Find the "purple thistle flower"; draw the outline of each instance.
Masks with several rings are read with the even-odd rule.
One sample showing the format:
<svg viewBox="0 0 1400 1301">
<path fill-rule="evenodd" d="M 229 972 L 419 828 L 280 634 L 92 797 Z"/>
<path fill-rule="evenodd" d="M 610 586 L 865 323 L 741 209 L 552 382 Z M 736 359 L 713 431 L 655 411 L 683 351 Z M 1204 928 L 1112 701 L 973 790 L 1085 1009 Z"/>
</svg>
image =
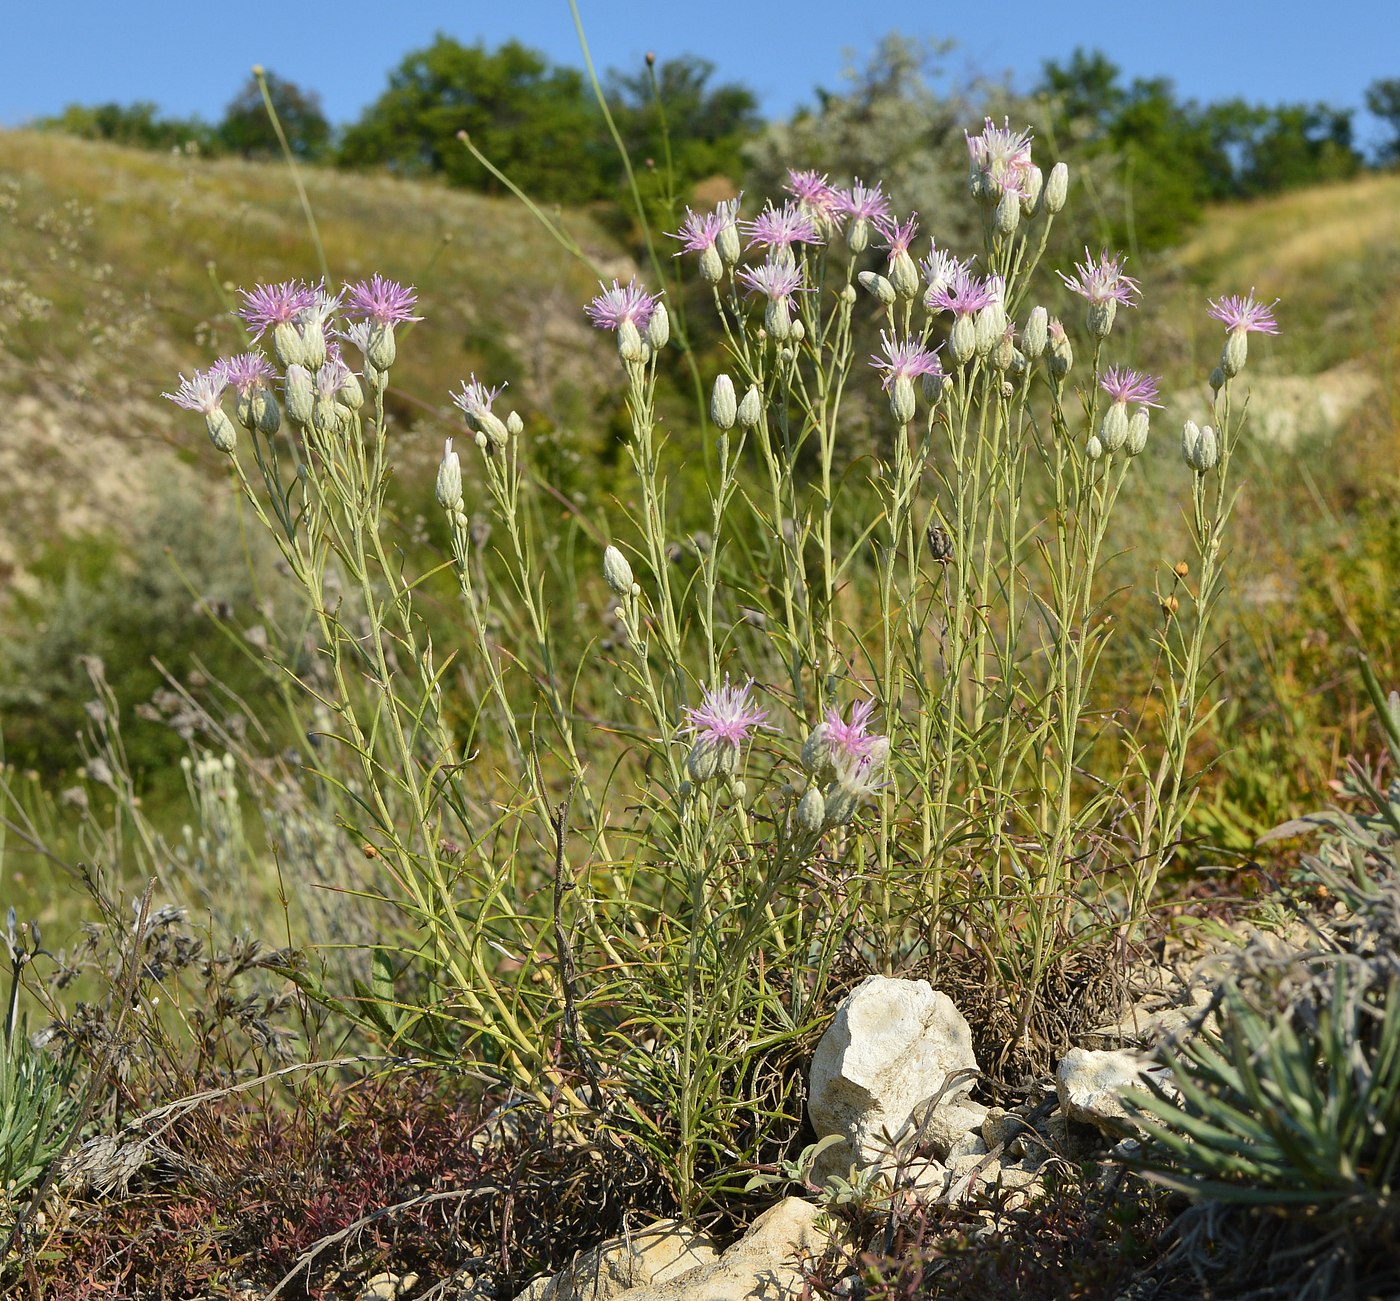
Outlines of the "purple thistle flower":
<svg viewBox="0 0 1400 1301">
<path fill-rule="evenodd" d="M 317 369 L 315 376 L 315 384 L 318 394 L 327 401 L 332 401 L 351 380 L 352 373 L 341 356 L 338 344 L 332 343 L 328 344 L 326 361 Z"/>
<path fill-rule="evenodd" d="M 252 331 L 255 339 L 278 324 L 294 324 L 300 314 L 316 302 L 316 291 L 302 281 L 288 281 L 265 285 L 257 285 L 252 291 L 240 290 L 244 303 L 237 313 Z"/>
<path fill-rule="evenodd" d="M 686 728 L 699 739 L 728 744 L 737 750 L 748 740 L 752 732 L 767 725 L 767 713 L 750 700 L 753 678 L 739 687 L 732 687 L 727 674 L 723 686 L 716 688 L 702 688 L 702 703 L 698 708 L 685 708 Z"/>
<path fill-rule="evenodd" d="M 891 263 L 899 254 L 907 254 L 917 234 L 918 228 L 917 212 L 911 212 L 907 220 L 901 223 L 890 217 L 875 218 L 874 224 L 884 241 L 883 247 L 888 248 Z"/>
<path fill-rule="evenodd" d="M 867 763 L 888 749 L 887 738 L 870 730 L 870 720 L 875 708 L 874 700 L 861 700 L 852 705 L 849 723 L 843 720 L 838 710 L 834 707 L 827 710 L 824 721 L 824 738 L 834 751 L 833 760 L 838 763 Z"/>
<path fill-rule="evenodd" d="M 958 318 L 971 316 L 1000 299 L 999 286 L 990 279 L 984 280 L 973 275 L 965 264 L 957 264 L 948 275 L 946 283 L 939 289 L 930 288 L 925 297 L 925 302 L 931 309 L 951 312 Z"/>
<path fill-rule="evenodd" d="M 1023 197 L 1027 196 L 1026 177 L 1032 167 L 1030 130 L 1014 131 L 1009 128 L 1009 119 L 1004 118 L 1003 127 L 996 127 L 990 118 L 985 118 L 983 131 L 976 136 L 965 133 L 972 166 L 981 173 L 1002 193 L 1014 192 Z"/>
<path fill-rule="evenodd" d="M 346 314 L 352 317 L 365 318 L 378 325 L 389 325 L 423 319 L 410 313 L 418 301 L 414 290 L 374 273 L 368 282 L 362 281 L 347 285 L 344 291 L 348 299 Z"/>
<path fill-rule="evenodd" d="M 749 237 L 747 248 L 786 249 L 795 243 L 816 244 L 823 242 L 814 218 L 796 202 L 788 202 L 779 210 L 770 203 L 757 218 L 741 223 L 741 228 Z"/>
<path fill-rule="evenodd" d="M 616 330 L 625 322 L 630 322 L 639 332 L 644 332 L 659 300 L 659 295 L 649 295 L 633 278 L 626 287 L 621 287 L 616 279 L 613 286 L 594 298 L 584 310 L 598 329 Z"/>
<path fill-rule="evenodd" d="M 919 269 L 927 286 L 925 304 L 931 308 L 936 307 L 930 298 L 948 287 L 956 273 L 970 274 L 970 265 L 954 256 L 946 250 L 940 250 L 935 246 L 919 264 Z"/>
<path fill-rule="evenodd" d="M 1219 301 L 1208 300 L 1209 308 L 1208 315 L 1222 322 L 1229 332 L 1256 332 L 1274 335 L 1280 333 L 1272 310 L 1280 300 L 1276 299 L 1270 304 L 1256 302 L 1252 288 L 1248 296 L 1236 295 L 1222 297 Z"/>
<path fill-rule="evenodd" d="M 217 372 L 221 374 L 229 386 L 233 387 L 240 396 L 247 397 L 255 388 L 266 387 L 275 377 L 274 368 L 262 354 L 255 352 L 247 352 L 233 357 L 219 360 L 211 369 L 211 373 Z"/>
<path fill-rule="evenodd" d="M 882 387 L 888 392 L 899 378 L 912 379 L 923 375 L 942 376 L 943 371 L 935 350 L 931 350 L 911 338 L 898 342 L 893 335 L 882 331 L 881 337 L 885 356 L 872 355 L 870 359 L 873 367 L 883 372 Z"/>
<path fill-rule="evenodd" d="M 222 364 L 217 363 L 205 372 L 196 371 L 191 379 L 186 379 L 181 373 L 179 387 L 176 393 L 162 394 L 181 408 L 202 413 L 209 416 L 219 409 L 220 400 L 229 382 Z"/>
<path fill-rule="evenodd" d="M 1118 403 L 1136 402 L 1145 406 L 1162 407 L 1156 399 L 1158 392 L 1158 382 L 1156 378 L 1127 368 L 1111 367 L 1100 378 L 1100 387 Z"/>
<path fill-rule="evenodd" d="M 839 210 L 855 220 L 874 221 L 891 216 L 890 200 L 883 194 L 880 182 L 872 187 L 867 187 L 858 178 L 850 189 L 837 191 Z"/>
<path fill-rule="evenodd" d="M 678 232 L 669 234 L 671 238 L 682 240 L 682 246 L 675 256 L 685 252 L 702 252 L 713 247 L 722 230 L 732 223 L 732 217 L 718 210 L 699 215 L 687 207 L 686 218 Z"/>
<path fill-rule="evenodd" d="M 1057 273 L 1071 291 L 1084 297 L 1092 305 L 1099 305 L 1111 301 L 1129 307 L 1135 306 L 1131 296 L 1141 292 L 1137 281 L 1123 274 L 1124 256 L 1111 257 L 1105 250 L 1096 262 L 1085 247 L 1086 261 L 1075 264 L 1076 276 L 1072 278 L 1061 273 Z"/>
<path fill-rule="evenodd" d="M 834 224 L 841 212 L 839 192 L 828 183 L 827 176 L 814 170 L 800 170 L 789 169 L 787 182 L 784 187 L 796 200 L 798 204 L 811 212 L 820 220 Z"/>
<path fill-rule="evenodd" d="M 737 278 L 749 288 L 750 292 L 763 294 L 772 302 L 782 302 L 790 304 L 793 293 L 804 291 L 801 269 L 789 258 L 771 257 L 758 267 L 746 267 L 739 270 Z"/>
<path fill-rule="evenodd" d="M 461 393 L 451 394 L 451 401 L 461 409 L 466 416 L 473 420 L 480 420 L 484 417 L 492 414 L 492 404 L 503 390 L 505 385 L 489 388 L 477 381 L 473 372 L 469 383 L 463 381 Z"/>
</svg>

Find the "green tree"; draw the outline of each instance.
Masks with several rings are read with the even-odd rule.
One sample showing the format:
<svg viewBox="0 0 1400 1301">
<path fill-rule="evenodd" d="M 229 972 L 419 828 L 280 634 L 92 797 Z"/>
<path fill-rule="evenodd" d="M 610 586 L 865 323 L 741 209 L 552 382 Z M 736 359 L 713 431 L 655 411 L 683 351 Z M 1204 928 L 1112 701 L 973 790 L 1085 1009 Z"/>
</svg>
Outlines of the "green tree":
<svg viewBox="0 0 1400 1301">
<path fill-rule="evenodd" d="M 528 192 L 541 199 L 574 204 L 611 194 L 620 167 L 603 137 L 598 112 L 581 74 L 573 69 L 551 67 L 542 55 L 512 40 L 492 53 L 479 44 L 469 47 L 439 33 L 430 47 L 410 53 L 390 76 L 388 88 L 343 135 L 336 158 L 343 166 L 384 166 L 405 175 L 443 174 L 451 183 L 490 193 L 500 192 L 499 183 L 475 161 L 457 137 L 464 130 L 481 151 Z"/>
<path fill-rule="evenodd" d="M 331 140 L 331 127 L 322 110 L 319 96 L 270 71 L 265 76 L 268 94 L 291 150 L 297 157 L 309 161 L 326 156 Z M 229 104 L 216 130 L 223 147 L 246 158 L 274 156 L 280 152 L 280 146 L 256 76 L 250 76 L 234 99 Z"/>
<path fill-rule="evenodd" d="M 197 117 L 183 119 L 162 117 L 155 102 L 139 101 L 128 106 L 112 102 L 95 106 L 69 105 L 58 116 L 39 119 L 34 125 L 40 129 L 57 131 L 87 139 L 100 140 L 141 148 L 167 150 L 193 147 L 201 152 L 208 152 L 217 145 L 213 129 Z"/>
<path fill-rule="evenodd" d="M 1400 164 L 1400 77 L 1374 80 L 1365 90 L 1365 104 L 1368 111 L 1383 122 L 1391 132 L 1391 138 L 1378 148 L 1378 159 L 1383 164 Z"/>
</svg>

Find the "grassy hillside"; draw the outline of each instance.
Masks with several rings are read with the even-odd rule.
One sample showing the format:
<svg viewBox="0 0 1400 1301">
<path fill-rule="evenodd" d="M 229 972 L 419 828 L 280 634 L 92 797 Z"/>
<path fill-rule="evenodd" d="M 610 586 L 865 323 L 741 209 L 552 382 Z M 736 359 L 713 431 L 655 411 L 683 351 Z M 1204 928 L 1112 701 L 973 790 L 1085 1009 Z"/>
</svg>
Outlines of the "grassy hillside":
<svg viewBox="0 0 1400 1301">
<path fill-rule="evenodd" d="M 244 345 L 241 324 L 230 315 L 236 286 L 319 274 L 316 253 L 291 178 L 285 168 L 145 153 L 53 135 L 0 131 L 0 387 L 10 411 L 0 455 L 0 574 L 32 561 L 36 539 L 122 531 L 173 493 L 193 490 L 191 466 L 214 467 L 179 412 L 158 396 L 184 374 Z M 601 361 L 609 352 L 581 315 L 597 277 L 565 252 L 517 205 L 425 185 L 312 170 L 304 178 L 333 279 L 355 279 L 375 271 L 418 285 L 421 312 L 432 323 L 405 349 L 392 397 L 398 436 L 409 455 L 436 456 L 449 389 L 474 371 L 493 384 L 509 382 L 516 400 L 555 430 L 587 444 L 601 394 Z M 630 265 L 593 219 L 575 212 L 566 225 L 604 275 L 628 277 Z"/>
</svg>

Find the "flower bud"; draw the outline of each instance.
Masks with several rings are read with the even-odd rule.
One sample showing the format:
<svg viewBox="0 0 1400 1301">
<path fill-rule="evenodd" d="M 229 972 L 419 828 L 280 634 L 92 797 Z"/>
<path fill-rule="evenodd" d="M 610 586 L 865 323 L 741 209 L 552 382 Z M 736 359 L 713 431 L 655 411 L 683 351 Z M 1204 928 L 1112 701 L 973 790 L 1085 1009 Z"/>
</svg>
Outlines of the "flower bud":
<svg viewBox="0 0 1400 1301">
<path fill-rule="evenodd" d="M 719 774 L 720 768 L 721 750 L 734 748 L 726 743 L 704 735 L 692 745 L 687 757 L 687 769 L 693 781 L 700 784 L 710 781 Z"/>
<path fill-rule="evenodd" d="M 992 352 L 1004 335 L 1006 323 L 1006 315 L 1004 307 L 1000 303 L 994 302 L 978 311 L 975 318 L 974 337 L 974 348 L 977 355 L 986 356 Z"/>
<path fill-rule="evenodd" d="M 1220 369 L 1227 378 L 1235 378 L 1244 367 L 1247 357 L 1247 332 L 1242 329 L 1229 331 L 1220 359 Z"/>
<path fill-rule="evenodd" d="M 800 755 L 800 761 L 805 771 L 812 776 L 820 776 L 832 766 L 833 745 L 829 739 L 827 725 L 821 722 L 811 732 L 804 743 Z"/>
<path fill-rule="evenodd" d="M 993 219 L 993 228 L 999 235 L 1008 236 L 1014 233 L 1018 226 L 1021 216 L 1021 196 L 1013 189 L 1008 189 L 1002 193 L 996 207 Z"/>
<path fill-rule="evenodd" d="M 834 828 L 846 825 L 853 819 L 859 807 L 859 795 L 841 782 L 829 787 L 824 796 L 824 825 L 828 828 Z"/>
<path fill-rule="evenodd" d="M 505 426 L 508 433 L 514 437 L 519 437 L 524 429 L 523 420 L 516 410 L 508 413 L 505 422 Z"/>
<path fill-rule="evenodd" d="M 737 417 L 737 403 L 733 382 L 728 374 L 721 373 L 716 378 L 712 389 L 711 418 L 716 427 L 724 432 L 733 428 Z"/>
<path fill-rule="evenodd" d="M 337 401 L 353 412 L 359 411 L 363 406 L 365 401 L 363 391 L 357 378 L 353 373 L 347 370 L 342 377 L 335 394 Z"/>
<path fill-rule="evenodd" d="M 1209 379 L 1209 384 L 1214 394 L 1218 394 L 1219 390 L 1224 386 L 1227 378 L 1222 368 L 1218 366 L 1212 370 Z"/>
<path fill-rule="evenodd" d="M 315 396 L 315 390 L 311 375 L 306 368 L 297 363 L 287 365 L 284 386 L 284 400 L 288 417 L 296 424 L 305 426 L 311 423 Z"/>
<path fill-rule="evenodd" d="M 904 301 L 912 301 L 918 297 L 922 287 L 922 283 L 917 265 L 907 250 L 898 250 L 891 259 L 888 279 L 896 295 Z"/>
<path fill-rule="evenodd" d="M 805 326 L 800 317 L 792 320 L 790 330 L 789 338 L 792 343 L 801 343 L 805 336 Z"/>
<path fill-rule="evenodd" d="M 791 333 L 791 319 L 787 300 L 781 297 L 768 300 L 765 312 L 764 325 L 769 336 L 779 343 L 786 342 Z"/>
<path fill-rule="evenodd" d="M 618 596 L 625 597 L 633 594 L 634 576 L 627 558 L 616 546 L 608 545 L 605 549 L 603 559 L 603 571 L 605 580 L 610 589 Z"/>
<path fill-rule="evenodd" d="M 647 339 L 653 350 L 659 351 L 665 347 L 670 338 L 669 317 L 665 304 L 658 301 L 654 307 L 647 325 Z"/>
<path fill-rule="evenodd" d="M 753 428 L 759 423 L 762 413 L 762 398 L 759 390 L 756 385 L 751 385 L 738 405 L 736 415 L 736 420 L 740 427 L 747 429 Z"/>
<path fill-rule="evenodd" d="M 230 418 L 221 407 L 216 407 L 206 414 L 206 426 L 211 442 L 218 451 L 227 454 L 232 454 L 236 446 L 236 431 Z"/>
<path fill-rule="evenodd" d="M 1090 461 L 1098 461 L 1104 454 L 1105 449 L 1098 435 L 1091 435 L 1088 440 L 1086 446 L 1086 455 Z"/>
<path fill-rule="evenodd" d="M 1131 417 L 1125 442 L 1125 449 L 1130 458 L 1139 455 L 1147 445 L 1149 430 L 1149 413 L 1147 407 L 1139 407 Z"/>
<path fill-rule="evenodd" d="M 924 374 L 921 378 L 921 387 L 925 399 L 931 403 L 936 402 L 942 394 L 947 384 L 948 377 L 941 372 Z"/>
<path fill-rule="evenodd" d="M 840 302 L 847 306 L 854 304 L 857 296 L 853 286 L 847 284 L 842 287 L 837 296 Z"/>
<path fill-rule="evenodd" d="M 440 505 L 450 513 L 459 509 L 463 503 L 462 480 L 459 454 L 452 449 L 452 438 L 445 441 L 445 451 L 439 466 L 436 483 L 436 497 Z"/>
<path fill-rule="evenodd" d="M 643 362 L 646 357 L 643 340 L 635 323 L 629 319 L 624 319 L 619 323 L 617 333 L 617 343 L 619 355 L 624 363 L 635 364 Z"/>
<path fill-rule="evenodd" d="M 890 408 L 896 422 L 902 426 L 913 420 L 916 413 L 916 399 L 912 379 L 904 374 L 896 374 L 890 387 L 889 396 Z"/>
<path fill-rule="evenodd" d="M 707 246 L 701 251 L 698 268 L 701 279 L 707 283 L 713 285 L 718 284 L 723 278 L 725 268 L 723 259 L 715 245 L 711 244 Z"/>
<path fill-rule="evenodd" d="M 1103 418 L 1098 436 L 1104 450 L 1111 453 L 1116 452 L 1122 448 L 1127 440 L 1129 429 L 1129 418 L 1125 402 L 1115 401 L 1110 404 Z"/>
<path fill-rule="evenodd" d="M 725 266 L 732 268 L 739 262 L 742 255 L 742 249 L 737 227 L 732 221 L 727 225 L 721 228 L 716 237 L 715 245 Z"/>
<path fill-rule="evenodd" d="M 1039 358 L 1045 350 L 1048 338 L 1048 312 L 1043 306 L 1036 306 L 1030 313 L 1022 332 L 1021 347 L 1025 356 L 1032 360 Z"/>
<path fill-rule="evenodd" d="M 391 369 L 396 360 L 396 343 L 393 322 L 375 323 L 370 324 L 365 358 L 377 371 L 386 372 Z"/>
<path fill-rule="evenodd" d="M 303 320 L 298 330 L 303 350 L 303 364 L 310 370 L 319 369 L 327 360 L 327 348 L 324 328 L 320 318 Z"/>
<path fill-rule="evenodd" d="M 801 828 L 811 834 L 818 834 L 822 831 L 825 820 L 825 803 L 821 791 L 814 786 L 808 788 L 797 804 L 795 820 Z"/>
<path fill-rule="evenodd" d="M 853 253 L 860 254 L 868 247 L 869 239 L 869 223 L 866 217 L 856 217 L 851 223 L 846 232 L 846 241 L 848 249 Z"/>
<path fill-rule="evenodd" d="M 1045 184 L 1042 200 L 1045 210 L 1051 214 L 1056 214 L 1064 207 L 1067 197 L 1069 176 L 1067 166 L 1063 161 L 1054 165 Z"/>
<path fill-rule="evenodd" d="M 1044 186 L 1044 174 L 1038 166 L 1032 166 L 1024 173 L 1026 192 L 1021 201 L 1022 211 L 1025 216 L 1032 217 L 1037 213 Z"/>
<path fill-rule="evenodd" d="M 1052 375 L 1058 378 L 1064 378 L 1072 368 L 1073 362 L 1072 346 L 1067 334 L 1058 321 L 1052 319 L 1049 326 L 1050 353 L 1049 368 Z"/>
<path fill-rule="evenodd" d="M 977 327 L 972 316 L 961 315 L 956 317 L 950 330 L 947 345 L 949 353 L 955 364 L 962 365 L 969 361 L 976 353 L 977 341 Z"/>
<path fill-rule="evenodd" d="M 857 278 L 862 288 L 880 301 L 882 305 L 889 306 L 894 304 L 897 299 L 896 291 L 892 282 L 884 276 L 874 271 L 864 271 L 859 273 Z"/>
<path fill-rule="evenodd" d="M 1110 298 L 1100 302 L 1090 302 L 1087 311 L 1087 329 L 1093 337 L 1101 339 L 1109 337 L 1116 315 L 1117 301 Z"/>
<path fill-rule="evenodd" d="M 1207 473 L 1217 465 L 1219 457 L 1219 450 L 1216 432 L 1211 426 L 1198 427 L 1194 421 L 1187 420 L 1183 428 L 1182 447 L 1183 458 L 1188 466 L 1199 474 Z"/>
<path fill-rule="evenodd" d="M 273 344 L 274 354 L 284 369 L 294 365 L 307 365 L 307 353 L 300 333 L 294 325 L 286 321 L 275 324 L 273 331 Z"/>
<path fill-rule="evenodd" d="M 507 426 L 490 410 L 485 410 L 476 415 L 475 420 L 479 433 L 486 436 L 494 449 L 501 450 L 509 444 L 510 435 Z"/>
<path fill-rule="evenodd" d="M 252 409 L 255 416 L 258 431 L 269 438 L 278 432 L 281 426 L 281 412 L 275 397 L 269 392 L 264 391 L 259 397 L 255 396 Z"/>
</svg>

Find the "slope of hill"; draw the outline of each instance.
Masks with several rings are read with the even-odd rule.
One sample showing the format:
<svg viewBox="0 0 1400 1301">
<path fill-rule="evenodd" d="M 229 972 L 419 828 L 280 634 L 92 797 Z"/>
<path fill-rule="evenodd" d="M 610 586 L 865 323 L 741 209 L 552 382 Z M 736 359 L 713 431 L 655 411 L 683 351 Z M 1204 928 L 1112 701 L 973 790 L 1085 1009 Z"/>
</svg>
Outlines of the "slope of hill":
<svg viewBox="0 0 1400 1301">
<path fill-rule="evenodd" d="M 0 443 L 0 583 L 22 571 L 35 542 L 61 535 L 118 533 L 176 489 L 187 491 L 213 468 L 185 415 L 160 398 L 177 377 L 243 346 L 242 325 L 231 314 L 238 286 L 295 277 L 317 278 L 318 261 L 290 174 L 284 167 L 145 153 L 48 134 L 0 131 L 0 388 L 9 411 Z M 567 254 L 519 205 L 422 184 L 312 170 L 304 178 L 333 280 L 356 279 L 376 271 L 417 285 L 428 327 L 402 351 L 393 394 L 398 433 L 407 448 L 438 449 L 449 389 L 474 371 L 490 383 L 510 382 L 516 401 L 562 432 L 593 415 L 609 348 L 589 328 L 580 308 L 594 290 L 595 272 Z M 568 228 L 602 274 L 627 278 L 632 267 L 594 220 L 577 212 L 566 217 Z"/>
</svg>

